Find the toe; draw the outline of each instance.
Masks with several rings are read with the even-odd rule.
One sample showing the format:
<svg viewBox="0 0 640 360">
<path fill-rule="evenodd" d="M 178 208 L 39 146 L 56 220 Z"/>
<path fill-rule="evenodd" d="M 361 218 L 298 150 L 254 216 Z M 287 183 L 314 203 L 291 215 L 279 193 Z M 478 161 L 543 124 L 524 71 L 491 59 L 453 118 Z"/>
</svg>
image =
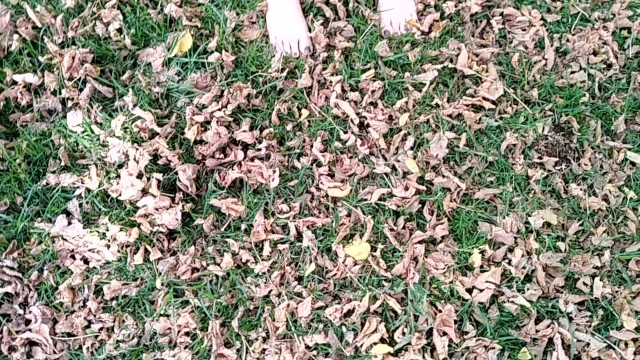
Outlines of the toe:
<svg viewBox="0 0 640 360">
<path fill-rule="evenodd" d="M 400 19 L 402 18 L 398 18 L 394 23 L 394 29 L 396 34 L 402 34 L 404 31 L 404 23 L 403 25 Z"/>
<path fill-rule="evenodd" d="M 310 55 L 312 51 L 313 48 L 309 36 L 305 35 L 299 41 L 299 50 L 302 55 Z"/>
<path fill-rule="evenodd" d="M 274 36 L 270 35 L 270 42 L 272 46 L 272 47 L 276 53 L 280 51 L 280 48 L 278 39 Z"/>
<path fill-rule="evenodd" d="M 292 53 L 291 41 L 290 39 L 286 39 L 283 43 L 283 50 L 286 55 L 291 55 Z"/>
</svg>

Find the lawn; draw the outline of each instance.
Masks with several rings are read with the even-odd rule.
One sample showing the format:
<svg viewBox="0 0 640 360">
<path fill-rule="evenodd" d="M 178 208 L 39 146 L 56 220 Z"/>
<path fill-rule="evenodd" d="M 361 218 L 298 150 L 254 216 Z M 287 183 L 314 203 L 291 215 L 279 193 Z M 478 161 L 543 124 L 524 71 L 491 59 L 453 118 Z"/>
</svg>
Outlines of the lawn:
<svg viewBox="0 0 640 360">
<path fill-rule="evenodd" d="M 635 1 L 584 1 L 514 0 L 420 1 L 414 33 L 384 40 L 377 27 L 374 1 L 304 1 L 316 49 L 310 57 L 275 59 L 265 32 L 265 6 L 255 0 L 165 1 L 8 0 L 0 9 L 0 358 L 12 359 L 520 359 L 637 359 L 640 355 L 640 171 L 640 4 Z"/>
</svg>

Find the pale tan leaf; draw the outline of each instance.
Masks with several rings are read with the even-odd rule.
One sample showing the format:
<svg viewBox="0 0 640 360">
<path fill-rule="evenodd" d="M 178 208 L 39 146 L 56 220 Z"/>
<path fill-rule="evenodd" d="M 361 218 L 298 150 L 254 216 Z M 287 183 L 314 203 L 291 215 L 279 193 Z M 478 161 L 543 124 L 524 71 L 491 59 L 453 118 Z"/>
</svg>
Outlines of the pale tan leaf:
<svg viewBox="0 0 640 360">
<path fill-rule="evenodd" d="M 316 267 L 315 263 L 311 263 L 305 271 L 304 274 L 305 277 L 310 275 L 315 269 Z"/>
<path fill-rule="evenodd" d="M 402 126 L 403 126 L 408 122 L 410 115 L 409 113 L 405 113 L 401 115 L 399 119 L 399 125 Z"/>
<path fill-rule="evenodd" d="M 69 129 L 74 132 L 79 133 L 83 132 L 82 124 L 83 120 L 83 115 L 81 110 L 72 110 L 67 113 L 66 122 Z"/>
<path fill-rule="evenodd" d="M 475 268 L 477 268 L 481 266 L 482 262 L 482 258 L 480 253 L 478 249 L 474 249 L 472 254 L 469 259 L 469 264 L 470 264 Z"/>
<path fill-rule="evenodd" d="M 377 344 L 372 347 L 370 351 L 371 355 L 384 355 L 393 352 L 393 347 L 390 346 L 385 344 Z"/>
<path fill-rule="evenodd" d="M 441 131 L 435 135 L 430 144 L 429 151 L 430 155 L 435 158 L 441 160 L 445 157 L 448 152 L 447 147 L 448 143 L 448 139 Z"/>
<path fill-rule="evenodd" d="M 626 151 L 625 154 L 626 158 L 631 161 L 637 164 L 640 164 L 640 154 L 634 152 L 628 151 Z"/>
<path fill-rule="evenodd" d="M 340 184 L 339 186 L 331 187 L 327 189 L 327 194 L 331 197 L 335 197 L 339 198 L 346 197 L 351 191 L 351 187 L 347 184 Z"/>
<path fill-rule="evenodd" d="M 310 316 L 312 308 L 312 298 L 313 297 L 309 296 L 299 303 L 296 310 L 298 318 L 305 318 Z"/>
</svg>

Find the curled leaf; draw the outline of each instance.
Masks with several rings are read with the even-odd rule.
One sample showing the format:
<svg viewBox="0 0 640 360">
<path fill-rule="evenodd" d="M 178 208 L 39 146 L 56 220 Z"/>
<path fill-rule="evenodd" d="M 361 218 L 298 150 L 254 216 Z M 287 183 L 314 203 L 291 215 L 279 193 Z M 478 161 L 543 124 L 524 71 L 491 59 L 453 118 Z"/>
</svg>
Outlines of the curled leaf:
<svg viewBox="0 0 640 360">
<path fill-rule="evenodd" d="M 341 184 L 338 186 L 332 187 L 327 189 L 327 194 L 332 197 L 343 198 L 341 197 L 345 197 L 350 194 L 351 188 L 348 184 Z"/>
</svg>

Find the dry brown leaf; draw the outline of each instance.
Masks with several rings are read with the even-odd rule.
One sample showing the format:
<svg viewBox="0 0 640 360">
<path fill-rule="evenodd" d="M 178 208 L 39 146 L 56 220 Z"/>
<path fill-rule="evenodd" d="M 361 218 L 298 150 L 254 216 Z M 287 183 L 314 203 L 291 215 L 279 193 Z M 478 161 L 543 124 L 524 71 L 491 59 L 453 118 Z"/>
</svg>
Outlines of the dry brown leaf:
<svg viewBox="0 0 640 360">
<path fill-rule="evenodd" d="M 241 218 L 246 216 L 246 207 L 242 204 L 240 200 L 235 198 L 229 198 L 225 199 L 211 199 L 209 203 L 214 206 L 220 208 L 223 213 L 231 216 L 237 218 Z"/>
<path fill-rule="evenodd" d="M 515 134 L 511 133 L 512 132 L 507 132 L 505 139 L 502 143 L 500 149 L 502 154 L 505 154 L 505 152 L 508 146 L 513 145 L 517 145 L 519 142 Z"/>
<path fill-rule="evenodd" d="M 359 119 L 354 109 L 347 101 L 341 100 L 337 99 L 339 100 L 336 100 L 336 103 L 340 109 L 346 113 L 349 118 L 357 124 L 359 121 Z"/>
<path fill-rule="evenodd" d="M 167 55 L 166 50 L 163 46 L 158 45 L 150 48 L 144 49 L 138 54 L 138 61 L 143 64 L 147 63 L 151 65 L 153 72 L 157 73 L 162 71 L 164 69 L 163 64 L 164 60 Z"/>
<path fill-rule="evenodd" d="M 621 331 L 612 330 L 609 335 L 617 339 L 626 341 L 635 339 L 640 338 L 640 335 L 634 332 L 627 330 L 619 330 Z"/>
<path fill-rule="evenodd" d="M 180 189 L 193 196 L 196 196 L 196 191 L 195 180 L 197 176 L 198 171 L 200 167 L 194 164 L 185 164 L 178 166 L 177 170 L 178 176 L 178 180 L 177 184 Z"/>
<path fill-rule="evenodd" d="M 389 57 L 393 55 L 389 47 L 388 42 L 387 40 L 383 40 L 381 41 L 375 45 L 374 50 L 380 57 Z"/>
<path fill-rule="evenodd" d="M 448 143 L 448 139 L 443 133 L 439 132 L 433 138 L 430 143 L 429 152 L 430 156 L 437 160 L 441 160 L 445 157 L 448 152 L 447 147 Z"/>
<path fill-rule="evenodd" d="M 485 188 L 476 192 L 473 196 L 474 199 L 480 199 L 484 200 L 492 198 L 495 195 L 499 194 L 503 191 L 499 189 L 493 189 Z"/>
<path fill-rule="evenodd" d="M 435 330 L 442 333 L 448 335 L 450 339 L 458 344 L 459 340 L 455 327 L 456 313 L 455 309 L 452 305 L 448 304 L 444 306 L 443 311 L 439 313 L 436 317 L 434 325 Z"/>
<path fill-rule="evenodd" d="M 500 227 L 484 222 L 478 222 L 478 231 L 486 233 L 488 238 L 503 243 L 507 245 L 512 245 L 515 243 L 516 235 L 508 232 L 504 229 Z"/>
<path fill-rule="evenodd" d="M 298 318 L 306 318 L 310 316 L 311 315 L 312 307 L 312 296 L 309 296 L 306 298 L 301 302 L 297 305 L 297 309 L 296 311 Z"/>
</svg>

